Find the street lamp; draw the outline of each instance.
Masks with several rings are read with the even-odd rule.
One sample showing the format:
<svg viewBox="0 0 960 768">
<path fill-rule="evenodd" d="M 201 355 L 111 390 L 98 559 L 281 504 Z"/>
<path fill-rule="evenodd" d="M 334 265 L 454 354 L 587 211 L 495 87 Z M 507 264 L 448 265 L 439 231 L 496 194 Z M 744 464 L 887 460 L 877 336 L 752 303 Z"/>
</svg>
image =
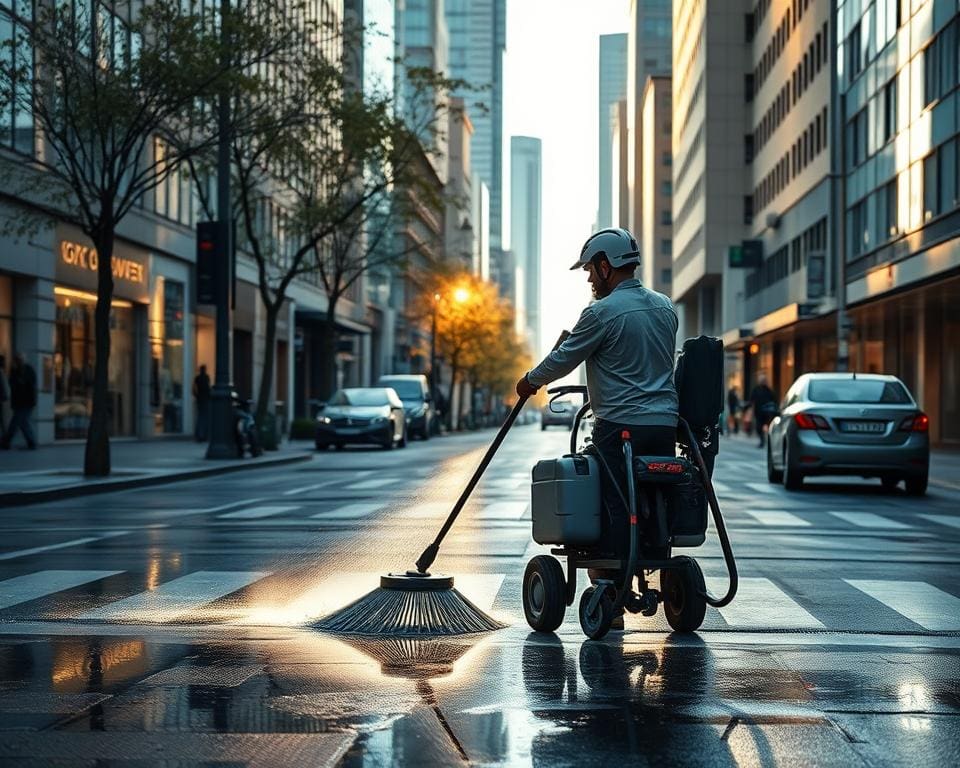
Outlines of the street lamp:
<svg viewBox="0 0 960 768">
<path fill-rule="evenodd" d="M 437 361 L 436 350 L 437 320 L 437 313 L 440 297 L 440 293 L 435 293 L 433 299 L 430 358 L 430 384 L 432 397 L 436 398 L 437 385 L 436 366 Z"/>
<path fill-rule="evenodd" d="M 459 303 L 465 303 L 470 297 L 470 292 L 467 288 L 463 287 L 458 287 L 454 292 L 454 300 Z"/>
</svg>

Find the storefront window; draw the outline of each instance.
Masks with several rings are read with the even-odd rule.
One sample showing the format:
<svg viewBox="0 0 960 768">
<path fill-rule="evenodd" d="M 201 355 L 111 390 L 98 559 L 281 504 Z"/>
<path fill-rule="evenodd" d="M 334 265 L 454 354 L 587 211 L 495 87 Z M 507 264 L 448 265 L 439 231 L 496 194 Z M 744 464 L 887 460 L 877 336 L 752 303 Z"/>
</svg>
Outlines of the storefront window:
<svg viewBox="0 0 960 768">
<path fill-rule="evenodd" d="M 0 370 L 5 378 L 9 376 L 13 353 L 13 333 L 12 280 L 8 277 L 0 275 Z M 0 426 L 5 426 L 8 422 L 9 412 L 9 403 L 0 402 Z"/>
<path fill-rule="evenodd" d="M 151 375 L 150 398 L 156 433 L 175 434 L 183 432 L 184 349 L 184 284 L 158 277 L 155 282 L 153 298 L 150 307 Z"/>
<path fill-rule="evenodd" d="M 95 296 L 85 292 L 56 286 L 56 320 L 54 365 L 55 385 L 54 431 L 56 439 L 86 438 L 91 416 L 95 359 Z M 136 433 L 135 413 L 135 374 L 136 366 L 133 304 L 127 301 L 115 300 L 111 309 L 110 322 L 111 349 L 108 367 L 108 419 L 110 434 L 114 436 L 130 436 Z"/>
</svg>

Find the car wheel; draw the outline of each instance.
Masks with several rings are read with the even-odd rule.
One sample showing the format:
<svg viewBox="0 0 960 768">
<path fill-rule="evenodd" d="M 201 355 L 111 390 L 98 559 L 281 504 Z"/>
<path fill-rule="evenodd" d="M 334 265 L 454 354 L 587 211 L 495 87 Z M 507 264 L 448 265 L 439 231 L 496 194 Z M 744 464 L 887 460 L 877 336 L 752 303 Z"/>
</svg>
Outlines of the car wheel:
<svg viewBox="0 0 960 768">
<path fill-rule="evenodd" d="M 766 463 L 768 482 L 775 484 L 781 483 L 783 478 L 783 471 L 775 468 L 773 461 L 772 449 L 770 445 L 769 435 L 768 438 Z"/>
<path fill-rule="evenodd" d="M 340 451 L 344 450 L 345 444 L 341 442 L 337 442 L 335 445 L 335 449 L 336 451 Z"/>
<path fill-rule="evenodd" d="M 911 496 L 922 496 L 926 494 L 928 483 L 928 473 L 917 476 L 907 477 L 905 481 L 906 493 Z"/>
<path fill-rule="evenodd" d="M 400 440 L 397 445 L 398 448 L 405 448 L 407 445 L 407 432 L 405 428 L 402 434 Z"/>
<path fill-rule="evenodd" d="M 420 435 L 422 440 L 426 441 L 430 439 L 431 435 L 432 425 L 432 421 L 426 421 L 423 429 Z"/>
<path fill-rule="evenodd" d="M 316 450 L 320 451 L 324 451 L 328 450 L 329 446 L 329 443 L 315 442 Z"/>
<path fill-rule="evenodd" d="M 545 431 L 547 427 L 547 425 L 542 423 L 541 426 L 541 431 Z"/>
<path fill-rule="evenodd" d="M 784 453 L 783 474 L 783 484 L 785 489 L 793 491 L 802 490 L 803 480 L 803 475 L 797 467 L 790 460 L 789 450 L 785 449 Z"/>
<path fill-rule="evenodd" d="M 884 490 L 888 492 L 892 492 L 896 490 L 900 480 L 900 478 L 892 476 L 881 477 L 881 485 Z"/>
</svg>

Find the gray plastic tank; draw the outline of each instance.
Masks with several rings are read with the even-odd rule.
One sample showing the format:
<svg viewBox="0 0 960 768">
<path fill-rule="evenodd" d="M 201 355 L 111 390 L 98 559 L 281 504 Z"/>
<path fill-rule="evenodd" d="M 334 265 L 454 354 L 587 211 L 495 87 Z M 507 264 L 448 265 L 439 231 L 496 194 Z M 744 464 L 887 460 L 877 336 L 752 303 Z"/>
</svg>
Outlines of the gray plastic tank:
<svg viewBox="0 0 960 768">
<path fill-rule="evenodd" d="M 602 534 L 601 523 L 601 489 L 598 463 L 593 456 L 577 455 L 539 461 L 534 467 L 532 473 L 532 503 L 533 539 L 540 544 L 590 545 L 599 542 Z"/>
</svg>

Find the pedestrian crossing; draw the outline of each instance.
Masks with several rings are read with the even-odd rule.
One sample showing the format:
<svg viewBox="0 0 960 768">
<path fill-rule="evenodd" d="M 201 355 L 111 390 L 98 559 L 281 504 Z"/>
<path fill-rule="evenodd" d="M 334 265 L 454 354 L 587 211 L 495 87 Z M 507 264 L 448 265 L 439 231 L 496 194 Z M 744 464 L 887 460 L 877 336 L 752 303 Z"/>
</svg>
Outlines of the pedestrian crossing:
<svg viewBox="0 0 960 768">
<path fill-rule="evenodd" d="M 116 577 L 138 580 L 135 574 L 116 570 L 41 570 L 0 580 L 0 634 L 19 631 L 24 620 L 51 624 L 42 607 L 56 617 L 52 623 L 73 622 L 104 624 L 156 625 L 186 623 L 302 626 L 351 602 L 378 586 L 379 572 L 338 572 L 313 582 L 285 581 L 284 574 L 258 570 L 197 570 L 154 585 L 138 593 L 109 598 L 113 591 L 99 588 L 95 583 Z M 856 631 L 866 634 L 882 632 L 960 632 L 960 597 L 956 588 L 919 581 L 887 579 L 821 579 L 813 593 L 802 578 L 795 584 L 788 578 L 774 580 L 760 576 L 742 576 L 735 601 L 717 610 L 709 609 L 703 631 Z M 506 584 L 518 591 L 517 580 L 504 573 L 455 574 L 457 590 L 486 612 L 495 605 L 506 606 L 510 615 L 497 615 L 509 623 L 523 625 L 519 592 L 500 594 Z M 92 596 L 102 596 L 102 604 L 73 610 L 74 601 L 52 611 L 48 598 L 86 586 Z M 708 576 L 705 581 L 712 595 L 726 592 L 726 577 Z M 226 608 L 213 610 L 211 606 L 227 599 Z M 271 587 L 258 587 L 265 579 L 271 579 Z M 575 611 L 569 611 L 571 620 L 576 621 Z"/>
</svg>

